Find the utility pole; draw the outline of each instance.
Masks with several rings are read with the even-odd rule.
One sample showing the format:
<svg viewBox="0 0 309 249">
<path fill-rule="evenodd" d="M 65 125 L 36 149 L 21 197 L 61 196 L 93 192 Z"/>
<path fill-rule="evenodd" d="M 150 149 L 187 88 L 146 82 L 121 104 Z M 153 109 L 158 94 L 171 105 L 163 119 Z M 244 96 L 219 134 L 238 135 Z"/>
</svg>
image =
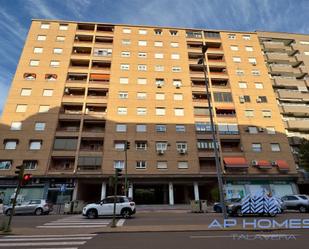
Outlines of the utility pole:
<svg viewBox="0 0 309 249">
<path fill-rule="evenodd" d="M 127 157 L 127 150 L 130 149 L 130 143 L 131 142 L 127 141 L 125 143 L 125 177 L 124 190 L 125 196 L 128 196 L 128 169 L 127 160 L 128 162 Z"/>
<path fill-rule="evenodd" d="M 122 169 L 117 168 L 115 169 L 114 184 L 114 198 L 113 215 L 112 223 L 111 227 L 116 227 L 116 207 L 117 197 L 117 193 L 118 177 L 122 176 L 121 175 Z"/>
</svg>

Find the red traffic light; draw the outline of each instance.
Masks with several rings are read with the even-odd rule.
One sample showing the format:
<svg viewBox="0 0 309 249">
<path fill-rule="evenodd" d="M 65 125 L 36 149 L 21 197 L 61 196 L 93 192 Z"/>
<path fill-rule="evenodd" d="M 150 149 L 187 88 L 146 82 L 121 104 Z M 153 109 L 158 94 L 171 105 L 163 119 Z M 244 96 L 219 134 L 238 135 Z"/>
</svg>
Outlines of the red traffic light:
<svg viewBox="0 0 309 249">
<path fill-rule="evenodd" d="M 30 174 L 25 174 L 23 177 L 22 181 L 22 185 L 24 185 L 28 184 L 32 177 L 32 175 Z"/>
</svg>

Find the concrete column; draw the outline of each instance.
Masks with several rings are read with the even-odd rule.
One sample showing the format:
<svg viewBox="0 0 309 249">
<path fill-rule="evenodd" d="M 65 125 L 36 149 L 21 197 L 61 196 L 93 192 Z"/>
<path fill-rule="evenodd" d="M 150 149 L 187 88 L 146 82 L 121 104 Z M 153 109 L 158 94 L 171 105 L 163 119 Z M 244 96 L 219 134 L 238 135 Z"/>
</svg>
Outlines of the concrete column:
<svg viewBox="0 0 309 249">
<path fill-rule="evenodd" d="M 193 183 L 194 187 L 194 196 L 196 201 L 200 200 L 199 199 L 199 187 L 197 182 L 195 182 Z"/>
<path fill-rule="evenodd" d="M 78 199 L 78 193 L 79 183 L 77 179 L 75 179 L 75 186 L 73 191 L 72 198 L 73 201 Z"/>
<path fill-rule="evenodd" d="M 173 183 L 171 182 L 169 182 L 169 205 L 174 205 L 174 198 Z"/>
<path fill-rule="evenodd" d="M 129 187 L 128 188 L 128 197 L 133 199 L 133 183 L 130 183 Z"/>
<path fill-rule="evenodd" d="M 106 182 L 104 181 L 102 182 L 101 191 L 101 200 L 105 198 L 106 198 Z"/>
</svg>

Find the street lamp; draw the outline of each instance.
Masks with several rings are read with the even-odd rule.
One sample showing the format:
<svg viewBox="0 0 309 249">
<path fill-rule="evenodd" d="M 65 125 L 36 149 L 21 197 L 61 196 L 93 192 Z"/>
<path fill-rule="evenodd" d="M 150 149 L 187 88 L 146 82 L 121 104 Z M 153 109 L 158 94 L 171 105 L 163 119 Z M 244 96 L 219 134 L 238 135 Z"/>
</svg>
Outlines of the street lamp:
<svg viewBox="0 0 309 249">
<path fill-rule="evenodd" d="M 227 212 L 225 204 L 223 189 L 222 172 L 220 160 L 219 161 L 218 148 L 215 127 L 213 119 L 213 111 L 210 100 L 209 87 L 209 81 L 207 77 L 208 68 L 206 67 L 205 62 L 206 58 L 205 55 L 208 49 L 207 45 L 203 45 L 202 48 L 202 58 L 199 59 L 198 64 L 202 64 L 203 65 L 203 69 L 205 81 L 206 90 L 210 120 L 211 125 L 212 137 L 214 145 L 215 160 L 216 170 L 218 182 L 219 191 L 220 199 L 220 204 L 222 208 L 222 212 L 224 220 L 225 219 L 227 219 Z"/>
</svg>

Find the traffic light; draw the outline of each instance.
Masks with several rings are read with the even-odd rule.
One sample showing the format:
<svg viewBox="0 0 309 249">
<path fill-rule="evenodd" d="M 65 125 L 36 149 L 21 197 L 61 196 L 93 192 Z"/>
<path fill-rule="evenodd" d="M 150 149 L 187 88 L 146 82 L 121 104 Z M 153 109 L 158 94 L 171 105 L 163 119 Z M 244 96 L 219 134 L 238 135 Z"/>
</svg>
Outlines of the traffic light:
<svg viewBox="0 0 309 249">
<path fill-rule="evenodd" d="M 126 150 L 130 149 L 130 142 L 128 141 L 126 141 Z"/>
<path fill-rule="evenodd" d="M 30 174 L 27 174 L 23 175 L 23 176 L 21 184 L 23 186 L 27 185 L 30 181 L 32 177 L 32 175 Z"/>
<path fill-rule="evenodd" d="M 121 177 L 122 175 L 121 171 L 122 173 L 122 169 L 116 168 L 118 169 L 115 169 L 116 178 L 117 177 Z"/>
<path fill-rule="evenodd" d="M 18 165 L 20 166 L 16 166 L 15 174 L 16 174 L 20 182 L 21 179 L 22 180 L 24 173 L 24 165 Z"/>
</svg>

